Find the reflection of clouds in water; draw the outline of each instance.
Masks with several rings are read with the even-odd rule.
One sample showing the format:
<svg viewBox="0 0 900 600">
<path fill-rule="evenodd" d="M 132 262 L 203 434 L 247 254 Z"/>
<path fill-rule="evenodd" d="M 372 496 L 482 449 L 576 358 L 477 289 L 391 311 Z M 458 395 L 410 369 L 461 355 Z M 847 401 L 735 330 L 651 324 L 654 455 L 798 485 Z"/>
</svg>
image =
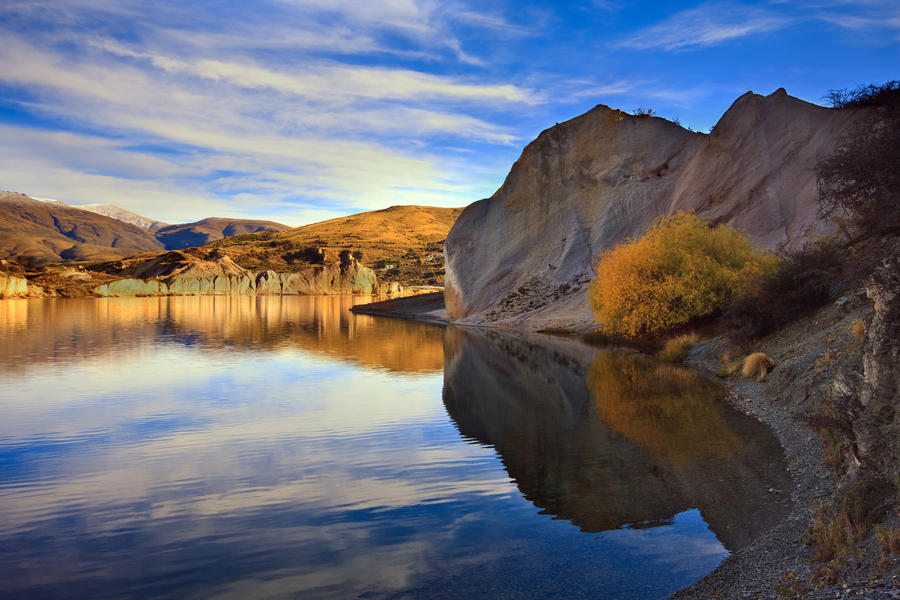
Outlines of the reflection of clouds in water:
<svg viewBox="0 0 900 600">
<path fill-rule="evenodd" d="M 77 365 L 46 379 L 23 381 L 19 397 L 31 399 L 12 411 L 1 405 L 6 418 L 0 428 L 0 439 L 15 439 L 21 466 L 35 470 L 17 473 L 24 480 L 46 475 L 43 466 L 50 460 L 57 481 L 51 498 L 115 503 L 132 502 L 182 482 L 229 478 L 236 464 L 253 466 L 253 479 L 276 485 L 249 490 L 245 481 L 232 491 L 218 489 L 215 496 L 192 497 L 191 511 L 202 515 L 287 501 L 318 501 L 325 499 L 344 507 L 375 508 L 445 500 L 457 493 L 498 488 L 494 493 L 510 493 L 507 478 L 488 481 L 469 469 L 475 457 L 493 458 L 491 452 L 476 446 L 432 443 L 426 437 L 430 424 L 446 420 L 442 405 L 434 400 L 440 393 L 440 378 L 404 380 L 378 372 L 360 374 L 340 363 L 324 370 L 312 364 L 313 377 L 306 378 L 303 361 L 291 354 L 238 364 L 233 368 L 205 360 L 202 354 L 189 360 L 190 351 L 175 347 L 168 365 L 193 365 L 193 369 L 167 372 L 166 381 L 152 380 L 153 363 L 124 362 L 102 381 L 106 397 L 83 405 L 89 379 Z M 283 472 L 307 462 L 315 466 L 317 472 L 298 481 L 283 481 Z M 46 391 L 65 388 L 75 395 L 64 403 Z M 30 504 L 34 500 L 13 496 L 6 508 Z M 36 453 L 51 438 L 58 446 L 58 452 Z M 458 470 L 462 480 L 451 482 L 446 480 L 446 469 Z M 172 515 L 174 508 L 164 502 L 151 510 Z M 116 389 L 134 388 L 127 398 L 117 397 Z M 178 511 L 187 511 L 183 500 L 177 500 Z M 46 422 L 54 423 L 53 432 L 46 432 Z"/>
<path fill-rule="evenodd" d="M 66 333 L 57 352 L 22 371 L 0 370 L 0 387 L 16 391 L 0 400 L 0 573 L 11 590 L 60 595 L 74 584 L 87 596 L 109 594 L 239 597 L 287 594 L 308 597 L 417 595 L 433 597 L 658 597 L 713 568 L 724 552 L 695 510 L 677 515 L 672 525 L 649 530 L 619 529 L 596 536 L 579 532 L 612 498 L 630 510 L 648 503 L 628 491 L 664 491 L 673 479 L 599 420 L 582 371 L 539 347 L 523 354 L 450 338 L 456 372 L 445 379 L 425 369 L 433 358 L 433 330 L 420 325 L 378 326 L 378 320 L 352 321 L 317 300 L 265 304 L 265 308 L 215 299 L 148 299 L 144 301 L 33 305 Z M 667 518 L 691 503 L 651 502 L 633 518 Z M 91 325 L 93 311 L 106 304 L 122 314 L 93 331 L 76 332 Z M 17 350 L 24 357 L 47 341 L 35 334 Z M 628 413 L 619 415 L 618 425 L 642 422 Z M 26 580 L 32 565 L 42 565 L 39 579 Z M 310 309 L 309 321 L 285 313 Z M 112 342 L 130 335 L 124 352 Z M 559 509 L 540 514 L 532 503 Z M 499 453 L 471 440 L 490 440 Z M 445 411 L 456 415 L 462 438 Z M 508 479 L 501 459 L 520 481 Z M 197 310 L 212 306 L 211 321 Z M 423 344 L 425 360 L 414 356 Z"/>
<path fill-rule="evenodd" d="M 354 428 L 373 429 L 382 423 L 401 422 L 417 418 L 439 418 L 444 410 L 429 397 L 437 379 L 413 377 L 406 379 L 403 393 L 396 390 L 398 378 L 375 372 L 361 373 L 347 365 L 315 359 L 297 350 L 285 350 L 266 358 L 224 355 L 214 356 L 188 348 L 168 345 L 160 348 L 147 357 L 122 356 L 88 359 L 76 365 L 47 370 L 25 377 L 0 375 L 0 386 L 15 392 L 0 398 L 0 408 L 7 418 L 0 424 L 0 435 L 27 436 L 31 429 L 44 432 L 49 411 L 64 412 L 65 419 L 54 424 L 53 435 L 79 429 L 102 429 L 106 423 L 122 424 L 163 414 L 168 415 L 190 412 L 194 421 L 212 413 L 220 421 L 241 406 L 293 412 L 297 402 L 303 402 L 304 422 L 291 424 L 265 423 L 276 428 L 290 427 L 292 431 L 320 431 L 337 436 Z M 107 410 L 97 411 L 101 404 Z M 26 397 L 34 401 L 21 402 Z"/>
<path fill-rule="evenodd" d="M 709 572 L 719 564 L 729 553 L 708 526 L 697 509 L 690 509 L 675 515 L 671 523 L 655 527 L 637 529 L 629 528 L 602 533 L 604 539 L 620 544 L 628 553 L 671 566 L 674 571 L 690 577 L 699 577 Z"/>
<path fill-rule="evenodd" d="M 454 510 L 434 508 L 439 504 L 459 504 L 465 496 L 472 499 L 462 512 L 473 514 L 482 498 L 515 496 L 515 488 L 497 468 L 493 453 L 484 447 L 459 443 L 439 401 L 441 378 L 360 371 L 342 363 L 327 364 L 296 351 L 284 351 L 249 361 L 237 362 L 178 346 L 167 346 L 146 362 L 126 357 L 101 380 L 88 376 L 96 367 L 96 359 L 21 381 L 19 410 L 0 426 L 0 440 L 14 440 L 20 454 L 16 485 L 0 492 L 0 535 L 39 536 L 52 532 L 52 522 L 66 514 L 77 515 L 78 527 L 68 533 L 84 541 L 108 545 L 125 529 L 153 538 L 153 548 L 192 548 L 212 534 L 242 546 L 228 559 L 242 565 L 255 554 L 268 557 L 249 580 L 238 577 L 237 593 L 264 577 L 270 590 L 305 589 L 401 589 L 417 574 L 432 569 L 436 532 L 444 539 L 453 536 Z M 382 540 L 371 524 L 418 505 L 447 515 L 394 540 Z M 282 568 L 272 554 L 297 555 L 309 555 L 308 574 L 293 563 Z M 54 452 L 35 452 L 48 439 L 72 442 Z M 58 572 L 57 583 L 81 578 L 65 570 Z M 330 554 L 335 564 L 317 564 L 313 556 Z M 54 389 L 72 392 L 65 400 L 45 393 Z M 159 365 L 172 365 L 160 379 Z"/>
</svg>

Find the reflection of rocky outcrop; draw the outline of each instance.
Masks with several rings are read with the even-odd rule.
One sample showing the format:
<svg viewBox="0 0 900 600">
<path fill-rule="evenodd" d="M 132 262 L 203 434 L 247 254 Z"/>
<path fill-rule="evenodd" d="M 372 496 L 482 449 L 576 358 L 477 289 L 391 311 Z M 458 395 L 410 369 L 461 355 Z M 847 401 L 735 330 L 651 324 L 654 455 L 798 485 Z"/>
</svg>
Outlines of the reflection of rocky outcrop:
<svg viewBox="0 0 900 600">
<path fill-rule="evenodd" d="M 129 267 L 127 271 L 128 277 L 110 282 L 92 289 L 93 294 L 100 296 L 210 295 L 317 295 L 340 294 L 379 294 L 379 285 L 374 271 L 361 265 L 351 256 L 326 266 L 315 267 L 292 273 L 278 273 L 271 271 L 255 273 L 237 265 L 226 255 L 200 258 L 179 252 L 171 252 Z"/>
<path fill-rule="evenodd" d="M 41 300 L 10 300 L 0 303 L 0 326 L 17 343 L 0 346 L 0 366 L 13 371 L 30 368 L 52 359 L 57 363 L 113 353 L 135 352 L 163 337 L 188 340 L 191 345 L 214 349 L 227 348 L 257 350 L 294 348 L 332 359 L 387 370 L 412 373 L 435 373 L 443 367 L 442 330 L 436 327 L 390 319 L 381 319 L 349 313 L 349 306 L 368 299 L 366 297 L 334 296 L 280 297 L 210 296 L 141 298 Z"/>
<path fill-rule="evenodd" d="M 589 367 L 590 358 L 557 344 L 492 334 L 482 335 L 449 328 L 445 334 L 445 406 L 463 435 L 494 446 L 524 495 L 536 505 L 589 531 L 610 530 L 627 524 L 664 523 L 686 509 L 697 508 L 729 550 L 739 547 L 770 527 L 787 508 L 769 488 L 784 490 L 791 484 L 779 462 L 780 448 L 771 433 L 756 421 L 730 410 L 715 398 L 711 385 L 689 372 L 669 367 L 663 369 L 641 357 L 606 353 L 598 355 Z"/>
</svg>

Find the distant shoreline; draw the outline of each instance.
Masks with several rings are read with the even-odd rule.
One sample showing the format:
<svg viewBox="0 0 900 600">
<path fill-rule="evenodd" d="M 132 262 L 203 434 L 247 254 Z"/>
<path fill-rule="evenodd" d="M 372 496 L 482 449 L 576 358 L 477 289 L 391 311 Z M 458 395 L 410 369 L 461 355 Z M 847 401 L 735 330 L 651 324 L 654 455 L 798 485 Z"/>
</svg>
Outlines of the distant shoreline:
<svg viewBox="0 0 900 600">
<path fill-rule="evenodd" d="M 389 299 L 365 304 L 355 305 L 349 309 L 355 314 L 411 320 L 445 327 L 450 324 L 445 308 L 443 291 Z"/>
</svg>

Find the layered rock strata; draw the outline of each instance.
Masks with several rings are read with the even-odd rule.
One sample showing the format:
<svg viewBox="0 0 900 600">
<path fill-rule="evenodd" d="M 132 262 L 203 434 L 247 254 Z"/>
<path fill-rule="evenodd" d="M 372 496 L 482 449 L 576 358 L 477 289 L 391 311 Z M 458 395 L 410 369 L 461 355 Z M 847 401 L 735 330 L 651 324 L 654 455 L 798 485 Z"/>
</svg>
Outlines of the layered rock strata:
<svg viewBox="0 0 900 600">
<path fill-rule="evenodd" d="M 268 271 L 257 273 L 244 269 L 233 262 L 229 256 L 223 256 L 209 260 L 179 260 L 180 253 L 170 253 L 134 269 L 134 276 L 116 280 L 94 288 L 91 293 L 98 296 L 214 295 L 310 295 L 399 293 L 401 289 L 395 284 L 379 285 L 374 271 L 361 265 L 351 256 L 344 256 L 340 262 L 292 273 L 279 273 Z"/>
</svg>

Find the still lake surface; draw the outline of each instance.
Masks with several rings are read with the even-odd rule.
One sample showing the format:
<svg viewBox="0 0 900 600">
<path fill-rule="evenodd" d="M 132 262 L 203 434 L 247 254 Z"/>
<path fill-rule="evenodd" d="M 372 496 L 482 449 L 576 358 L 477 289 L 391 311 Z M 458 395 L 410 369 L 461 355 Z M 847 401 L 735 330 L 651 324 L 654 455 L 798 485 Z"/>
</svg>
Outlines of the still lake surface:
<svg viewBox="0 0 900 600">
<path fill-rule="evenodd" d="M 700 578 L 786 513 L 790 485 L 777 441 L 762 425 L 724 406 L 718 389 L 688 371 L 641 357 L 540 337 L 468 331 L 350 314 L 348 307 L 367 298 L 315 297 L 0 300 L 0 597 L 16 598 L 200 597 L 204 598 L 660 598 Z"/>
</svg>

